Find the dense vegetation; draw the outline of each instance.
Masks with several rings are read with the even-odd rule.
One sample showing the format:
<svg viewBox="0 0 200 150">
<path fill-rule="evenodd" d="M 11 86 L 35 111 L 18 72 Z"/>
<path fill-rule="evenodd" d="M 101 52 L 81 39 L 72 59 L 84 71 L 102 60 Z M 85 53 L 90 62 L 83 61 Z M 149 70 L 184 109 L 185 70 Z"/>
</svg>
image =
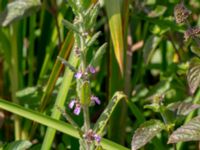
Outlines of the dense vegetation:
<svg viewBox="0 0 200 150">
<path fill-rule="evenodd" d="M 0 0 L 0 108 L 0 149 L 5 150 L 17 149 L 44 150 L 54 149 L 56 150 L 75 149 L 87 150 L 100 149 L 114 150 L 141 149 L 164 150 L 172 149 L 177 150 L 193 150 L 200 149 L 200 118 L 199 114 L 200 102 L 200 41 L 199 37 L 200 29 L 200 0 L 194 0 L 187 1 L 181 0 L 58 0 Z"/>
</svg>

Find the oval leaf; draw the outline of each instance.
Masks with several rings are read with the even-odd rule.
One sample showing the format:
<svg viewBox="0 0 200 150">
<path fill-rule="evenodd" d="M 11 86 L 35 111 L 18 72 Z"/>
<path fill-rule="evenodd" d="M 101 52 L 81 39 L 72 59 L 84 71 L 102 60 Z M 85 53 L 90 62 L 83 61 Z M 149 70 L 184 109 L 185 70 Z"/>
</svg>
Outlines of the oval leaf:
<svg viewBox="0 0 200 150">
<path fill-rule="evenodd" d="M 5 150 L 24 150 L 30 148 L 32 145 L 33 144 L 29 141 L 23 140 L 19 140 L 21 141 L 15 141 L 8 144 L 6 146 L 4 149 Z"/>
<path fill-rule="evenodd" d="M 186 115 L 190 113 L 192 111 L 200 107 L 200 106 L 199 104 L 195 104 L 183 102 L 176 102 L 178 103 L 174 103 L 167 106 L 169 110 L 176 112 L 177 115 Z"/>
<path fill-rule="evenodd" d="M 149 120 L 151 121 L 147 121 L 144 123 L 136 130 L 134 135 L 132 139 L 132 150 L 136 150 L 140 148 L 146 144 L 157 134 L 162 130 L 163 130 L 165 126 L 164 125 L 161 121 L 157 120 Z"/>
<path fill-rule="evenodd" d="M 7 5 L 6 10 L 2 13 L 0 15 L 0 25 L 5 26 L 9 25 L 11 23 L 16 20 L 23 18 L 23 17 L 28 15 L 33 12 L 37 10 L 37 8 L 41 5 L 40 0 L 16 0 L 12 2 Z"/>
<path fill-rule="evenodd" d="M 190 61 L 188 74 L 187 75 L 187 79 L 191 95 L 192 94 L 194 94 L 196 90 L 199 86 L 200 82 L 200 59 L 196 57 L 194 58 Z"/>
<path fill-rule="evenodd" d="M 199 141 L 200 139 L 200 116 L 196 116 L 198 117 L 193 118 L 191 121 L 186 124 L 182 126 L 172 133 L 170 137 L 169 136 L 168 144 L 170 143 L 174 143 L 188 141 Z"/>
</svg>

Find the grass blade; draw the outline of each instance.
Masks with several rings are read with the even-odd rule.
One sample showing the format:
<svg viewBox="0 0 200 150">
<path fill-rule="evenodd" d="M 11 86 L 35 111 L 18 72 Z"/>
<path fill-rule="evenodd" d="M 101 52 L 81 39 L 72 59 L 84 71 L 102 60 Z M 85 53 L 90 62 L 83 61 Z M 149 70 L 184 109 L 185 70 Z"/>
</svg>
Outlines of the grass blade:
<svg viewBox="0 0 200 150">
<path fill-rule="evenodd" d="M 55 129 L 59 131 L 67 134 L 71 136 L 76 138 L 80 138 L 80 137 L 77 131 L 70 125 L 66 123 L 52 118 L 48 116 L 46 116 L 38 112 L 34 111 L 30 109 L 25 108 L 16 104 L 14 104 L 5 100 L 1 99 L 0 100 L 0 108 L 1 108 L 8 111 L 21 116 L 39 123 L 44 125 Z M 128 150 L 128 148 L 126 148 L 120 145 L 108 140 L 104 139 L 103 138 L 101 143 L 104 149 L 115 150 Z"/>
</svg>

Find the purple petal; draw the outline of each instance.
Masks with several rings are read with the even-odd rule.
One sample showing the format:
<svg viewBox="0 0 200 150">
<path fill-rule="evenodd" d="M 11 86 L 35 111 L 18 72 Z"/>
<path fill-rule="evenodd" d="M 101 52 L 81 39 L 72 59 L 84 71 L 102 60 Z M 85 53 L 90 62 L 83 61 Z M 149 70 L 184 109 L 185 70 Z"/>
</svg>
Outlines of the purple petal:
<svg viewBox="0 0 200 150">
<path fill-rule="evenodd" d="M 74 106 L 76 102 L 76 100 L 71 100 L 68 106 L 71 110 Z"/>
<path fill-rule="evenodd" d="M 78 72 L 75 74 L 75 78 L 80 79 L 82 77 L 83 73 L 82 72 Z"/>
<path fill-rule="evenodd" d="M 92 66 L 89 66 L 88 68 L 90 73 L 95 74 L 96 73 L 96 69 Z"/>
<path fill-rule="evenodd" d="M 73 112 L 75 115 L 79 115 L 81 111 L 81 109 L 80 105 L 76 105 L 76 106 Z"/>
<path fill-rule="evenodd" d="M 94 137 L 94 138 L 98 144 L 99 142 L 100 144 L 101 138 L 99 135 L 95 134 Z"/>
<path fill-rule="evenodd" d="M 97 104 L 100 105 L 101 103 L 101 102 L 98 97 L 94 96 L 91 96 L 91 100 Z"/>
</svg>

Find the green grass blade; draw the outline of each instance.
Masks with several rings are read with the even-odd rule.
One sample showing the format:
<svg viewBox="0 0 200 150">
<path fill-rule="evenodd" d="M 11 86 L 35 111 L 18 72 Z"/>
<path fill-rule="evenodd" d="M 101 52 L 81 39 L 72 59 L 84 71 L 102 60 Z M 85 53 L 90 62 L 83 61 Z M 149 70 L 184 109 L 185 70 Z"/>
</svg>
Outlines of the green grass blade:
<svg viewBox="0 0 200 150">
<path fill-rule="evenodd" d="M 121 73 L 123 76 L 124 64 L 124 47 L 123 40 L 122 27 L 121 12 L 120 7 L 121 9 L 121 4 L 119 0 L 106 0 L 105 3 L 107 13 L 109 21 L 109 26 L 112 40 L 114 48 L 115 54 L 115 56 L 117 60 Z"/>
<path fill-rule="evenodd" d="M 56 62 L 53 68 L 52 72 L 50 76 L 46 87 L 46 91 L 45 91 L 43 96 L 42 97 L 41 102 L 42 102 L 40 110 L 43 111 L 44 111 L 45 107 L 48 102 L 48 100 L 51 95 L 51 93 L 53 89 L 57 79 L 61 70 L 63 65 L 61 64 L 60 60 L 56 60 Z M 64 43 L 59 54 L 59 57 L 64 58 L 66 58 L 68 56 L 74 42 L 73 33 L 71 32 L 69 32 L 65 41 L 64 42 Z"/>
<path fill-rule="evenodd" d="M 77 131 L 70 125 L 66 123 L 52 118 L 48 116 L 46 116 L 38 112 L 34 111 L 30 109 L 25 108 L 19 105 L 15 104 L 12 103 L 2 99 L 0 99 L 0 108 L 21 116 L 39 123 L 52 128 L 76 138 L 80 138 L 80 137 Z M 101 143 L 104 149 L 113 150 L 128 150 L 128 149 L 120 145 L 108 140 L 104 139 L 103 138 Z"/>
<path fill-rule="evenodd" d="M 72 79 L 73 79 L 74 71 L 73 73 L 69 67 L 67 67 L 65 71 L 62 83 L 59 91 L 56 100 L 51 117 L 57 119 L 59 119 L 61 114 L 57 107 L 61 107 L 62 108 L 66 99 L 71 83 Z M 47 150 L 51 148 L 52 143 L 55 136 L 56 130 L 51 128 L 48 128 L 46 133 L 45 136 L 44 141 L 42 145 L 42 150 Z M 76 67 L 78 63 L 78 58 L 73 50 L 72 52 L 69 59 L 69 63 L 73 65 L 73 67 Z"/>
</svg>

